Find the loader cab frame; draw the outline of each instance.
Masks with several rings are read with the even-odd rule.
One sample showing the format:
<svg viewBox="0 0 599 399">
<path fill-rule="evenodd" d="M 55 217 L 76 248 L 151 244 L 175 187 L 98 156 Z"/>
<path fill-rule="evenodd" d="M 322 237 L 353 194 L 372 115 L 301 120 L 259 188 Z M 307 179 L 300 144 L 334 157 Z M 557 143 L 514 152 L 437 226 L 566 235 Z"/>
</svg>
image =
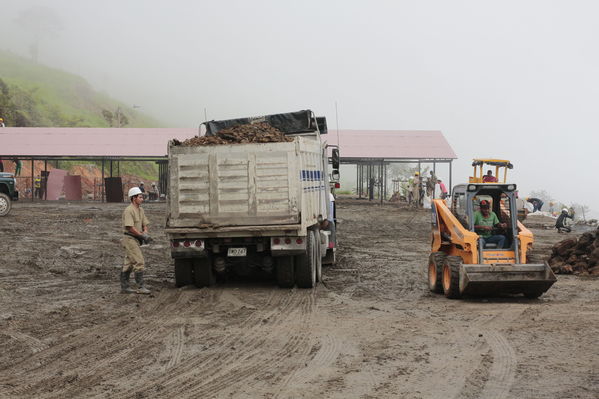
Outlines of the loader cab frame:
<svg viewBox="0 0 599 399">
<path fill-rule="evenodd" d="M 496 244 L 487 243 L 483 248 L 483 241 L 479 239 L 478 244 L 479 259 L 484 259 L 490 256 L 498 256 L 501 251 L 513 251 L 516 263 L 520 262 L 519 255 L 518 224 L 517 219 L 516 198 L 515 194 L 516 188 L 515 184 L 482 183 L 462 185 L 455 186 L 452 195 L 451 211 L 462 225 L 466 229 L 475 233 L 474 224 L 474 213 L 479 210 L 479 202 L 485 199 L 491 203 L 491 209 L 498 217 L 501 223 L 507 223 L 507 227 L 502 231 L 495 232 L 505 236 L 506 238 L 503 248 L 497 248 Z"/>
</svg>

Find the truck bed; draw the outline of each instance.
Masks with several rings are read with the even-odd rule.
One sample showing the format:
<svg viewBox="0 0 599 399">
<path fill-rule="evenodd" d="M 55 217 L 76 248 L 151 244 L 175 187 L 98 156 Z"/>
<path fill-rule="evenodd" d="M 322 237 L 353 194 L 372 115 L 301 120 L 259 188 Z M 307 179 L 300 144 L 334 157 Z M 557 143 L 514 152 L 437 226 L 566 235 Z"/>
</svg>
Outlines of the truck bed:
<svg viewBox="0 0 599 399">
<path fill-rule="evenodd" d="M 193 147 L 169 146 L 169 170 L 170 176 L 168 229 L 185 228 L 217 228 L 223 233 L 222 227 L 292 225 L 304 226 L 314 224 L 319 214 L 326 215 L 324 174 L 321 163 L 321 149 L 319 141 L 313 138 L 297 136 L 293 142 L 221 145 Z"/>
</svg>

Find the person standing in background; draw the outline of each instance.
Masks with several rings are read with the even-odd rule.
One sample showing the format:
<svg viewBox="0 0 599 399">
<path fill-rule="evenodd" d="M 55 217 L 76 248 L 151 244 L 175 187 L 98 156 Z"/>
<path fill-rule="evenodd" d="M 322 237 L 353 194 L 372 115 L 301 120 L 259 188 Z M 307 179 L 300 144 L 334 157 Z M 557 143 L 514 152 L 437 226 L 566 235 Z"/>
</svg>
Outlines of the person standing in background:
<svg viewBox="0 0 599 399">
<path fill-rule="evenodd" d="M 20 174 L 22 167 L 22 163 L 19 159 L 15 158 L 14 157 L 13 161 L 15 164 L 15 177 L 20 175 Z"/>
<path fill-rule="evenodd" d="M 434 173 L 435 172 L 431 170 L 426 185 L 426 194 L 429 198 L 433 198 L 434 197 L 435 185 L 437 184 L 437 180 L 438 180 Z"/>
<path fill-rule="evenodd" d="M 442 181 L 441 179 L 437 180 L 437 181 L 440 187 L 441 194 L 440 198 L 443 199 L 447 198 L 448 194 L 448 192 L 446 187 Z"/>
<path fill-rule="evenodd" d="M 0 118 L 0 126 L 1 128 L 6 127 L 4 121 L 4 119 L 2 118 Z"/>
</svg>

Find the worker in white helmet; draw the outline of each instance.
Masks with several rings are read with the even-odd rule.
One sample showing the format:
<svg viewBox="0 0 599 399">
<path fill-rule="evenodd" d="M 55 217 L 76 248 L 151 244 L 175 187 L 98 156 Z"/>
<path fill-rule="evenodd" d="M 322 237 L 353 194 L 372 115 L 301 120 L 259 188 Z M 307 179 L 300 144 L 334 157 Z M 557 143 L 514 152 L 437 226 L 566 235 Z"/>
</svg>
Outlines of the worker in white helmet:
<svg viewBox="0 0 599 399">
<path fill-rule="evenodd" d="M 145 264 L 142 252 L 140 246 L 151 241 L 148 231 L 149 221 L 145 215 L 144 210 L 141 206 L 144 200 L 143 194 L 139 187 L 132 187 L 127 194 L 130 201 L 130 205 L 123 211 L 122 222 L 124 234 L 122 241 L 125 252 L 124 264 L 120 275 L 121 289 L 121 293 L 130 293 L 149 294 L 150 292 L 145 286 L 143 277 Z M 134 272 L 136 282 L 138 287 L 137 291 L 132 290 L 129 286 L 129 278 L 132 271 Z"/>
<path fill-rule="evenodd" d="M 569 233 L 572 230 L 570 226 L 568 226 L 567 221 L 566 219 L 569 218 L 573 220 L 573 215 L 569 215 L 569 211 L 567 208 L 563 208 L 561 213 L 557 218 L 555 226 L 558 231 L 558 233 L 567 232 Z"/>
</svg>

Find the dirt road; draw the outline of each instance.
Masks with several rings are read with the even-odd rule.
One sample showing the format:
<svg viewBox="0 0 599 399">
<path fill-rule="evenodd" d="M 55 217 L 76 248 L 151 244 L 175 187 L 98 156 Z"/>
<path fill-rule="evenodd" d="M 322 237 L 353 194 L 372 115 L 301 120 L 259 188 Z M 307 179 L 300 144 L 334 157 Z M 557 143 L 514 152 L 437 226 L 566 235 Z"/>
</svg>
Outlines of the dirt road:
<svg viewBox="0 0 599 399">
<path fill-rule="evenodd" d="M 588 398 L 599 398 L 599 280 L 561 275 L 552 289 L 538 300 L 519 298 L 451 300 L 429 293 L 423 276 L 429 250 L 429 211 L 414 211 L 353 201 L 339 201 L 340 257 L 337 266 L 324 269 L 324 284 L 314 290 L 278 289 L 273 281 L 230 282 L 210 289 L 174 288 L 171 260 L 163 231 L 165 204 L 145 204 L 156 243 L 145 251 L 152 296 L 119 295 L 117 276 L 122 261 L 119 228 L 123 205 L 89 203 L 63 204 L 15 203 L 12 213 L 0 221 L 0 398 L 76 398 L 80 397 L 157 398 L 257 397 L 262 398 Z M 546 249 L 562 237 L 552 231 L 536 230 L 539 247 Z"/>
</svg>

